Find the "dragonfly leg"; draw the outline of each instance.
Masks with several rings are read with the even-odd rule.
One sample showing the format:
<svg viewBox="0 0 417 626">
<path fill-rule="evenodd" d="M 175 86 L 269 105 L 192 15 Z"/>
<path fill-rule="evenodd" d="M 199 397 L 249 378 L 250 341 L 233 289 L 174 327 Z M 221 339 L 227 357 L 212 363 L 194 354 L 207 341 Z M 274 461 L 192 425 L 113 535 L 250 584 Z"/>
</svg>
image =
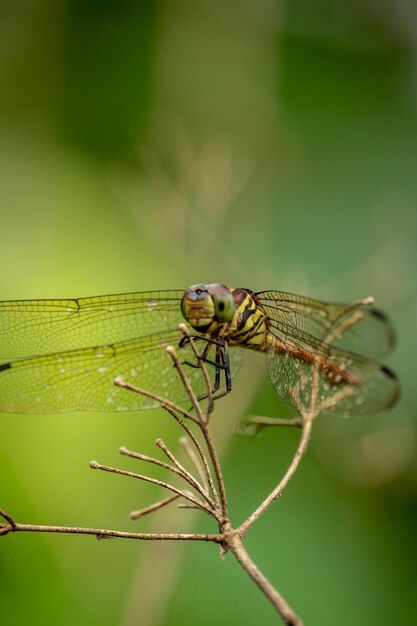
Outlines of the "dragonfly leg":
<svg viewBox="0 0 417 626">
<path fill-rule="evenodd" d="M 230 366 L 230 362 L 226 343 L 222 337 L 216 338 L 210 337 L 206 335 L 197 334 L 190 336 L 197 341 L 205 341 L 205 346 L 200 355 L 194 363 L 187 360 L 183 361 L 183 364 L 193 368 L 198 368 L 201 362 L 210 365 L 214 367 L 214 377 L 211 391 L 213 395 L 213 400 L 216 400 L 227 395 L 231 390 L 232 386 Z M 189 341 L 188 336 L 183 336 L 179 343 L 180 348 L 186 346 Z M 198 397 L 199 401 L 206 399 L 209 394 L 205 393 Z M 222 372 L 224 372 L 224 383 L 225 389 L 219 392 L 222 386 Z M 214 359 L 209 357 L 211 352 L 215 345 L 215 352 Z"/>
<path fill-rule="evenodd" d="M 200 357 L 201 361 L 214 367 L 214 378 L 211 391 L 213 394 L 213 400 L 216 400 L 227 395 L 231 390 L 232 386 L 231 379 L 230 364 L 227 346 L 224 342 L 218 341 L 208 343 Z M 208 356 L 213 345 L 215 342 L 215 360 L 208 358 Z M 222 385 L 222 371 L 224 374 L 225 390 L 218 393 Z M 199 396 L 198 400 L 203 400 L 208 397 L 208 393 Z M 195 367 L 199 365 L 190 364 Z"/>
<path fill-rule="evenodd" d="M 224 371 L 225 381 L 225 385 L 226 389 L 222 392 L 214 397 L 215 401 L 216 400 L 229 394 L 232 388 L 232 382 L 231 375 L 229 354 L 227 349 L 227 345 L 222 347 L 218 346 L 216 350 L 216 359 L 217 363 L 216 367 L 214 387 L 213 388 L 214 394 L 218 391 L 220 387 L 220 379 L 221 371 Z"/>
<path fill-rule="evenodd" d="M 204 341 L 206 344 L 204 350 L 198 358 L 198 360 L 210 365 L 214 366 L 216 368 L 222 368 L 224 367 L 220 362 L 217 355 L 217 350 L 224 348 L 224 344 L 218 341 L 202 335 L 197 335 L 192 337 L 195 339 Z M 215 360 L 210 359 L 208 356 L 213 345 L 216 345 L 216 356 Z M 182 363 L 194 368 L 199 368 L 199 363 L 193 363 L 186 360 Z M 179 343 L 179 347 L 183 347 L 188 341 L 188 337 L 183 337 Z"/>
<path fill-rule="evenodd" d="M 229 394 L 232 387 L 229 356 L 228 354 L 227 345 L 222 346 L 218 345 L 216 349 L 215 376 L 212 391 L 214 395 L 212 400 L 217 400 Z M 217 394 L 221 386 L 221 373 L 224 372 L 225 380 L 225 390 Z M 208 395 L 206 394 L 202 399 Z"/>
<path fill-rule="evenodd" d="M 203 340 L 207 345 L 211 344 L 223 347 L 224 346 L 224 342 L 222 339 L 214 338 L 204 334 L 195 334 L 187 336 L 185 334 L 181 339 L 178 344 L 180 348 L 184 346 L 189 343 L 189 337 L 196 340 Z"/>
</svg>

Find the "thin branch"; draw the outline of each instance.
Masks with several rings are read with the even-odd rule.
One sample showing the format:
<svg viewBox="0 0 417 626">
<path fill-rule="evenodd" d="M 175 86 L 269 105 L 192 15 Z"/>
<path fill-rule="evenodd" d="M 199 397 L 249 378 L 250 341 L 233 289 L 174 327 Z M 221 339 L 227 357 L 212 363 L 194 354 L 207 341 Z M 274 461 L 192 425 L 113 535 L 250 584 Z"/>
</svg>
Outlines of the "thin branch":
<svg viewBox="0 0 417 626">
<path fill-rule="evenodd" d="M 245 571 L 274 606 L 287 626 L 303 626 L 303 622 L 290 606 L 284 598 L 258 568 L 245 549 L 239 536 L 235 533 L 228 544 L 229 550 L 233 553 L 237 560 Z"/>
<path fill-rule="evenodd" d="M 238 530 L 244 535 L 252 524 L 262 515 L 271 504 L 275 500 L 279 497 L 294 474 L 301 460 L 307 449 L 310 438 L 313 420 L 305 420 L 302 431 L 302 434 L 296 451 L 284 475 L 275 488 L 246 520 L 239 526 Z"/>
<path fill-rule="evenodd" d="M 175 466 L 166 463 L 153 457 L 129 450 L 124 446 L 119 449 L 119 451 L 122 455 L 154 464 L 170 471 L 184 480 L 204 497 L 210 506 L 213 506 L 213 503 L 204 489 L 194 477 L 184 468 L 178 462 L 173 455 L 163 443 L 162 447 L 159 443 L 163 440 L 157 439 L 155 444 L 165 452 L 163 453 L 169 452 L 168 458 L 174 462 Z"/>
<path fill-rule="evenodd" d="M 199 508 L 194 505 L 185 503 L 179 503 L 178 506 L 179 509 L 196 509 Z"/>
<path fill-rule="evenodd" d="M 212 516 L 214 515 L 212 510 L 202 502 L 193 496 L 190 492 L 182 490 L 170 484 L 160 480 L 152 478 L 148 476 L 123 470 L 109 466 L 100 464 L 95 461 L 91 461 L 89 465 L 91 469 L 99 470 L 130 477 L 147 482 L 158 485 L 166 489 L 183 497 L 202 509 Z"/>
<path fill-rule="evenodd" d="M 351 387 L 345 387 L 345 388 L 334 394 L 320 404 L 320 413 L 324 413 L 325 411 L 341 402 L 342 400 L 347 398 L 354 394 L 354 389 Z"/>
<path fill-rule="evenodd" d="M 158 438 L 156 441 L 156 445 L 164 452 L 169 459 L 173 462 L 179 473 L 192 487 L 202 495 L 209 505 L 213 507 L 213 502 L 212 500 L 204 488 L 194 476 L 180 463 L 169 449 L 164 443 L 162 439 Z"/>
<path fill-rule="evenodd" d="M 162 406 L 167 403 L 166 399 L 162 397 L 130 384 L 118 378 L 113 379 L 113 384 L 144 396 L 154 400 L 154 401 Z M 175 404 L 170 402 L 170 404 L 174 410 L 180 413 L 185 417 L 190 420 L 197 423 L 197 419 L 190 412 L 179 406 Z"/>
<path fill-rule="evenodd" d="M 219 490 L 223 521 L 228 521 L 228 507 L 225 486 L 222 474 L 221 467 L 217 452 L 211 433 L 209 426 L 207 422 L 203 422 L 200 426 L 207 446 L 215 474 L 217 483 Z"/>
<path fill-rule="evenodd" d="M 323 334 L 323 338 L 328 337 L 327 343 L 332 343 L 335 337 L 332 338 L 332 336 L 327 334 L 331 331 L 332 326 L 333 326 L 348 313 L 353 310 L 354 313 L 361 313 L 361 312 L 357 310 L 357 306 L 368 306 L 374 304 L 374 299 L 371 295 L 365 298 L 354 302 L 347 305 L 342 309 L 341 309 L 337 315 L 329 320 L 327 325 L 324 330 Z M 343 329 L 346 323 L 344 322 L 343 326 L 337 330 L 337 334 L 339 334 L 342 328 L 342 332 L 344 332 Z M 359 318 L 353 323 L 356 323 L 362 319 L 363 315 L 361 314 L 360 320 Z M 349 327 L 349 324 L 345 329 Z"/>
<path fill-rule="evenodd" d="M 313 421 L 318 415 L 355 392 L 351 387 L 346 387 L 339 391 L 323 402 L 317 404 L 320 376 L 320 370 L 319 357 L 314 363 L 311 380 L 311 389 L 309 406 L 305 408 L 300 397 L 300 390 L 302 386 L 308 383 L 307 379 L 301 380 L 298 386 L 293 389 L 291 394 L 293 402 L 301 414 L 302 432 L 297 449 L 283 477 L 274 489 L 257 508 L 240 526 L 238 530 L 244 535 L 250 527 L 270 505 L 273 501 L 279 497 L 294 474 L 308 447 Z M 337 331 L 333 331 L 329 336 L 329 343 L 333 342 L 341 332 L 352 327 L 363 319 L 363 314 L 353 309 L 360 304 L 371 304 L 374 299 L 368 298 L 350 305 L 344 310 L 343 315 L 350 310 L 354 310 L 352 314 Z M 328 327 L 329 332 L 335 320 Z"/>
<path fill-rule="evenodd" d="M 0 524 L 0 536 L 8 533 L 17 532 L 35 532 L 67 534 L 74 534 L 93 535 L 99 538 L 117 538 L 156 541 L 176 540 L 185 541 L 200 541 L 213 542 L 221 544 L 224 540 L 223 534 L 198 534 L 170 533 L 141 533 L 95 528 L 43 525 L 22 524 L 14 522 L 14 524 Z"/>
<path fill-rule="evenodd" d="M 206 490 L 208 489 L 207 480 L 203 467 L 199 461 L 194 449 L 191 445 L 190 440 L 186 436 L 182 436 L 179 441 L 185 452 L 191 461 L 194 465 L 199 476 L 201 482 Z"/>
<path fill-rule="evenodd" d="M 179 494 L 174 494 L 166 498 L 153 504 L 136 511 L 132 511 L 130 514 L 130 519 L 135 520 L 146 515 L 162 508 L 181 497 Z"/>
<path fill-rule="evenodd" d="M 267 427 L 291 427 L 302 428 L 303 424 L 303 420 L 301 417 L 289 418 L 275 418 L 264 416 L 252 415 L 247 417 L 238 424 L 235 430 L 237 434 L 255 436 L 259 433 L 262 428 Z"/>
<path fill-rule="evenodd" d="M 166 403 L 161 407 L 165 410 L 174 418 L 187 434 L 194 445 L 202 461 L 204 469 L 205 470 L 207 479 L 216 507 L 219 505 L 219 499 L 212 475 L 210 467 L 206 456 L 201 445 L 193 431 L 191 429 L 174 410 L 169 403 Z"/>
<path fill-rule="evenodd" d="M 179 359 L 173 346 L 168 346 L 166 350 L 173 362 L 177 370 L 178 374 L 196 413 L 198 423 L 204 421 L 204 416 L 199 402 L 196 396 L 183 367 Z M 201 359 L 199 365 L 201 370 Z"/>
<path fill-rule="evenodd" d="M 173 466 L 159 459 L 140 453 L 128 450 L 126 447 L 122 446 L 119 450 L 120 454 L 139 460 L 153 464 L 161 467 L 183 478 L 184 477 L 180 470 Z M 97 469 L 96 467 L 92 469 Z"/>
<path fill-rule="evenodd" d="M 334 329 L 326 338 L 326 342 L 331 345 L 339 336 L 351 327 L 361 321 L 364 317 L 363 311 L 355 310 L 349 318 L 344 323 L 341 327 Z"/>
</svg>

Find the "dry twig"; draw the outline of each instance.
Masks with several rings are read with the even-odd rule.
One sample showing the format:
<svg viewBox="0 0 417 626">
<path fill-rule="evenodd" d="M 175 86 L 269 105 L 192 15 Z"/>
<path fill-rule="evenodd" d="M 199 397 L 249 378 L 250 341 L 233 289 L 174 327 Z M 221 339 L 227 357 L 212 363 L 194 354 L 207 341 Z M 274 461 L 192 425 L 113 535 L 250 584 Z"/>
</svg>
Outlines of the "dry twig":
<svg viewBox="0 0 417 626">
<path fill-rule="evenodd" d="M 220 532 L 214 534 L 148 533 L 137 533 L 103 529 L 22 524 L 18 523 L 7 513 L 0 509 L 0 514 L 6 523 L 0 524 L 0 535 L 16 532 L 47 532 L 95 535 L 99 539 L 110 537 L 125 538 L 152 541 L 170 540 L 214 542 L 220 545 L 222 555 L 231 552 L 245 571 L 273 605 L 286 625 L 302 626 L 302 621 L 270 582 L 257 567 L 245 549 L 243 539 L 248 530 L 276 498 L 280 497 L 299 464 L 307 449 L 314 419 L 317 415 L 352 393 L 351 387 L 342 388 L 325 401 L 319 402 L 318 395 L 320 370 L 318 361 L 314 366 L 311 380 L 307 382 L 312 386 L 308 405 L 303 404 L 301 397 L 303 381 L 292 391 L 292 399 L 299 412 L 299 416 L 293 420 L 277 420 L 255 416 L 249 417 L 239 429 L 256 433 L 260 428 L 270 426 L 296 426 L 302 430 L 297 449 L 284 476 L 253 512 L 238 527 L 234 527 L 229 517 L 226 491 L 216 447 L 211 434 L 209 420 L 213 407 L 213 394 L 207 368 L 186 326 L 181 324 L 181 329 L 197 360 L 206 387 L 205 402 L 197 398 L 175 349 L 171 345 L 167 349 L 192 406 L 192 412 L 152 393 L 116 379 L 114 384 L 157 401 L 165 411 L 174 418 L 184 433 L 180 442 L 197 473 L 198 479 L 181 463 L 160 438 L 155 442 L 169 462 L 129 450 L 125 447 L 120 448 L 120 453 L 142 462 L 162 467 L 177 481 L 181 481 L 183 486 L 156 479 L 146 475 L 127 471 L 91 461 L 90 468 L 156 484 L 170 493 L 167 497 L 129 515 L 135 519 L 158 510 L 176 500 L 180 501 L 181 508 L 197 508 L 216 520 Z M 338 332 L 355 324 L 361 319 L 354 304 L 352 308 L 352 315 Z M 336 335 L 330 323 L 324 338 L 333 341 Z"/>
</svg>

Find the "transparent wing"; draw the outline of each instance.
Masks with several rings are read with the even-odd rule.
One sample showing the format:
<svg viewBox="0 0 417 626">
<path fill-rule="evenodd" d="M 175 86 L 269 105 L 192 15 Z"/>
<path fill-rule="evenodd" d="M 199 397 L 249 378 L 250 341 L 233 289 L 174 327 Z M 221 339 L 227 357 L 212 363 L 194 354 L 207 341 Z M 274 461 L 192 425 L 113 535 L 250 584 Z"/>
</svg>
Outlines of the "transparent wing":
<svg viewBox="0 0 417 626">
<path fill-rule="evenodd" d="M 0 302 L 0 363 L 12 359 L 31 356 L 37 356 L 78 349 L 89 346 L 102 346 L 165 333 L 170 330 L 176 330 L 183 319 L 180 311 L 181 291 L 157 291 L 63 300 L 31 300 Z"/>
<path fill-rule="evenodd" d="M 332 335 L 332 347 L 362 355 L 373 360 L 377 360 L 389 353 L 395 345 L 395 332 L 392 324 L 385 314 L 378 309 L 365 305 L 331 304 L 279 291 L 266 291 L 255 294 L 270 320 L 272 328 L 279 336 L 291 338 L 297 341 L 303 341 L 313 346 Z M 346 328 L 346 321 L 351 317 L 353 312 L 359 313 L 362 317 L 361 322 Z"/>
<path fill-rule="evenodd" d="M 35 300 L 0 302 L 0 411 L 26 413 L 47 413 L 77 410 L 134 410 L 155 406 L 154 402 L 127 390 L 114 386 L 113 380 L 117 377 L 172 401 L 181 402 L 187 399 L 171 361 L 165 350 L 168 345 L 177 346 L 182 336 L 177 325 L 183 321 L 180 309 L 182 291 L 158 291 L 64 300 Z M 200 369 L 185 365 L 196 394 L 203 395 L 206 391 Z M 195 364 L 195 358 L 189 347 L 178 349 L 180 359 Z M 232 374 L 237 371 L 240 359 L 237 349 L 230 352 Z M 210 377 L 214 382 L 215 368 L 208 365 Z M 224 376 L 220 376 L 221 392 L 224 386 Z"/>
<path fill-rule="evenodd" d="M 268 372 L 272 383 L 282 397 L 295 406 L 301 402 L 304 407 L 309 407 L 314 387 L 317 394 L 317 403 L 322 406 L 323 412 L 348 416 L 366 414 L 385 410 L 394 404 L 399 394 L 398 380 L 391 370 L 377 362 L 380 357 L 390 352 L 395 344 L 395 333 L 392 325 L 383 312 L 366 305 L 330 304 L 283 292 L 269 291 L 256 294 L 257 299 L 267 314 L 270 322 L 270 330 L 288 349 L 279 352 L 275 351 L 272 342 L 267 355 Z M 328 373 L 330 368 L 335 373 L 349 372 L 348 381 L 331 382 Z M 306 360 L 294 357 L 298 347 L 313 357 Z M 357 382 L 350 385 L 349 379 Z"/>
<path fill-rule="evenodd" d="M 133 341 L 63 352 L 32 358 L 15 360 L 4 366 L 0 366 L 0 411 L 20 413 L 53 413 L 79 410 L 86 411 L 123 411 L 150 408 L 159 405 L 155 401 L 114 385 L 114 379 L 119 378 L 168 400 L 178 403 L 189 401 L 171 359 L 166 352 L 166 345 L 178 346 L 181 335 L 178 330 Z M 186 373 L 197 396 L 204 396 L 207 390 L 200 368 L 185 364 Z M 195 357 L 189 346 L 176 349 L 181 362 L 196 364 Z M 240 350 L 230 351 L 232 375 L 236 373 L 240 363 Z M 207 368 L 212 384 L 215 377 L 215 367 L 207 363 Z M 225 377 L 220 376 L 220 392 L 224 391 Z"/>
<path fill-rule="evenodd" d="M 399 394 L 399 383 L 394 373 L 388 368 L 378 363 L 353 354 L 329 347 L 326 352 L 315 350 L 315 355 L 319 358 L 326 358 L 331 364 L 349 372 L 360 383 L 352 384 L 343 381 L 338 384 L 332 384 L 325 370 L 318 368 L 314 363 L 306 363 L 291 356 L 291 348 L 286 354 L 274 352 L 271 348 L 267 354 L 267 366 L 270 379 L 273 385 L 281 397 L 298 409 L 300 403 L 308 410 L 314 390 L 317 400 L 316 406 L 321 406 L 320 412 L 345 416 L 362 415 L 383 411 L 395 404 Z"/>
</svg>

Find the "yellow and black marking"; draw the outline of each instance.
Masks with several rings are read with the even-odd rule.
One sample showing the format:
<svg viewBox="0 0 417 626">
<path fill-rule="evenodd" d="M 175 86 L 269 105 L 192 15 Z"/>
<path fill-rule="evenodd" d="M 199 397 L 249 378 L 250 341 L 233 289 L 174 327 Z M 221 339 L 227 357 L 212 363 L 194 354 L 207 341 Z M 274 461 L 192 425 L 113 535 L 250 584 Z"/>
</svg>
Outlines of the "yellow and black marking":
<svg viewBox="0 0 417 626">
<path fill-rule="evenodd" d="M 257 303 L 252 291 L 240 288 L 235 288 L 230 290 L 233 295 L 235 306 L 235 313 L 233 317 L 227 325 L 224 335 L 231 346 L 235 345 L 259 351 L 265 351 L 267 347 L 268 319 L 261 306 Z"/>
</svg>

